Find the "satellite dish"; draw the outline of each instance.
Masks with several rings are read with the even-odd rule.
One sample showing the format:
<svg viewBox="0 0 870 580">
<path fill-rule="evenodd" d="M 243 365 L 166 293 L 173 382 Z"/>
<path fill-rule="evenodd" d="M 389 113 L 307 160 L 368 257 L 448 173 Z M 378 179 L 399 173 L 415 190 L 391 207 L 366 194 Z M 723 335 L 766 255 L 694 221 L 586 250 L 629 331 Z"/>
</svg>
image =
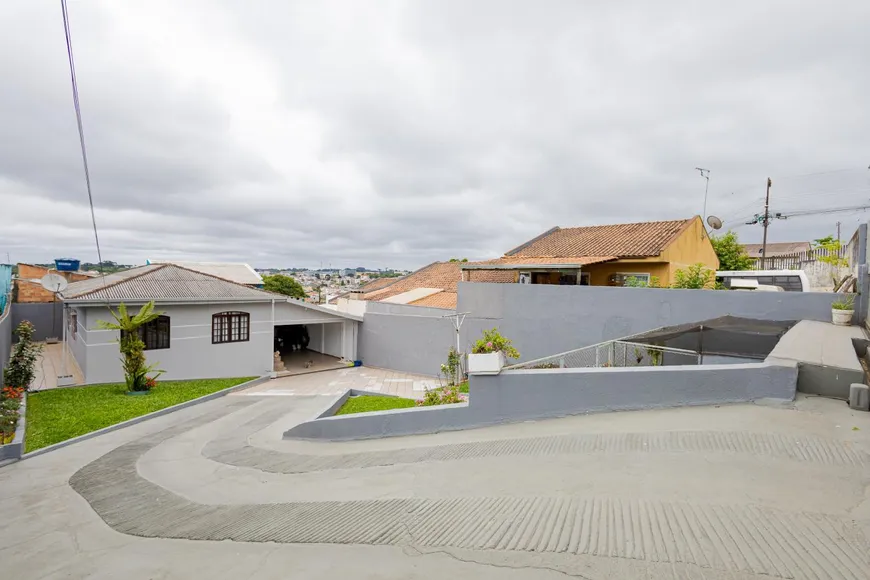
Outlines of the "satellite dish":
<svg viewBox="0 0 870 580">
<path fill-rule="evenodd" d="M 721 229 L 723 225 L 722 220 L 715 216 L 711 215 L 706 218 L 707 223 L 712 229 L 717 230 Z"/>
<path fill-rule="evenodd" d="M 40 281 L 43 288 L 54 293 L 61 292 L 67 288 L 68 284 L 67 280 L 62 276 L 56 273 L 49 273 L 42 277 Z"/>
</svg>

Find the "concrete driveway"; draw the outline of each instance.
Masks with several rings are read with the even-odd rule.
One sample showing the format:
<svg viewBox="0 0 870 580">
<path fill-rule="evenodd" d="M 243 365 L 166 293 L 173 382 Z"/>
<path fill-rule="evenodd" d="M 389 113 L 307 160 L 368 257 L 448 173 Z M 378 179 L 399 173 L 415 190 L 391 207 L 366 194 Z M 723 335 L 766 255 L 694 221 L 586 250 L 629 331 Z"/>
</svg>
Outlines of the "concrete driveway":
<svg viewBox="0 0 870 580">
<path fill-rule="evenodd" d="M 441 386 L 436 378 L 390 370 L 368 367 L 346 367 L 340 369 L 282 377 L 237 393 L 242 396 L 337 396 L 349 389 L 363 390 L 415 399 L 423 397 L 426 388 L 431 389 Z"/>
<path fill-rule="evenodd" d="M 594 579 L 654 578 L 673 579 L 867 578 L 870 567 L 870 414 L 851 412 L 839 401 L 802 398 L 792 409 L 745 405 L 601 414 L 417 437 L 341 443 L 282 441 L 279 434 L 324 405 L 321 396 L 227 396 L 0 469 L 0 560 L 9 578 L 280 578 L 323 579 L 345 578 Z"/>
</svg>

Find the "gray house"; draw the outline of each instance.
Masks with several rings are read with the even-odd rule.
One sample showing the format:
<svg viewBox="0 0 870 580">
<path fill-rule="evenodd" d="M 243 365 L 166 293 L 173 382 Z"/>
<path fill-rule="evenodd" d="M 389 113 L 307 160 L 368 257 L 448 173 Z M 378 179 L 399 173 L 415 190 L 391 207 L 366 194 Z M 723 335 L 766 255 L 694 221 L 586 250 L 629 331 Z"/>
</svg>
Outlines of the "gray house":
<svg viewBox="0 0 870 580">
<path fill-rule="evenodd" d="M 113 320 L 108 308 L 115 309 L 122 302 L 133 312 L 152 299 L 162 316 L 140 329 L 149 364 L 155 363 L 166 373 L 160 378 L 170 380 L 179 379 L 259 376 L 273 371 L 274 350 L 283 350 L 282 355 L 299 360 L 317 356 L 319 361 L 357 360 L 357 339 L 361 318 L 261 290 L 172 264 L 152 264 L 105 276 L 70 284 L 63 294 L 66 340 L 87 384 L 123 381 L 118 342 L 118 332 L 98 329 L 98 320 Z M 275 336 L 304 336 L 307 350 L 294 350 L 293 346 Z"/>
</svg>

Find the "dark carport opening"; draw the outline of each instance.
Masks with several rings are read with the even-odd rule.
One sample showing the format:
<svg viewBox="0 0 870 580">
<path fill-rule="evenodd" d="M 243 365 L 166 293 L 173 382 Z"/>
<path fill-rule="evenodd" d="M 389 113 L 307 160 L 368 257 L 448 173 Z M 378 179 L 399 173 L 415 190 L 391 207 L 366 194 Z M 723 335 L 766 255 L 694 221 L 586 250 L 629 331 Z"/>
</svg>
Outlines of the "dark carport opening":
<svg viewBox="0 0 870 580">
<path fill-rule="evenodd" d="M 770 353 L 784 334 L 795 325 L 797 321 L 773 321 L 727 316 L 657 329 L 624 339 L 633 342 L 689 350 L 700 354 L 699 364 L 732 364 L 764 360 Z M 668 364 L 666 359 L 663 364 Z"/>
</svg>

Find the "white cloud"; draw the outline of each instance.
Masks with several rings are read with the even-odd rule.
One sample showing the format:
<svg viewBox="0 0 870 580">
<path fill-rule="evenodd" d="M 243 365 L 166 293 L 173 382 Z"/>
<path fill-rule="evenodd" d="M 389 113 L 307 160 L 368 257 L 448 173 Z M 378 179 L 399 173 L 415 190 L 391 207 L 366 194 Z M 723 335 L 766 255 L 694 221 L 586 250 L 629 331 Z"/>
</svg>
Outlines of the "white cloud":
<svg viewBox="0 0 870 580">
<path fill-rule="evenodd" d="M 863 32 L 870 6 L 859 0 L 840 0 L 801 10 L 781 2 L 741 2 L 707 6 L 682 1 L 587 4 L 556 0 L 534 5 L 523 2 L 276 2 L 122 2 L 71 3 L 70 8 L 81 96 L 104 258 L 139 263 L 150 257 L 243 260 L 259 265 L 357 265 L 416 267 L 435 259 L 493 257 L 552 226 L 686 217 L 702 210 L 703 182 L 693 167 L 712 168 L 709 209 L 736 225 L 759 209 L 767 176 L 774 178 L 774 211 L 852 205 L 870 198 L 867 145 L 870 121 L 864 102 L 870 83 L 864 58 L 870 51 L 870 37 Z M 95 257 L 72 108 L 59 8 L 53 5 L 15 0 L 0 5 L 0 23 L 13 23 L 0 36 L 0 123 L 8 137 L 0 141 L 0 249 L 23 261 L 42 261 L 73 252 L 84 259 Z M 854 227 L 855 213 L 777 222 L 770 235 L 775 242 L 830 234 L 837 220 Z M 747 242 L 759 236 L 758 229 L 744 225 L 738 230 Z M 849 171 L 791 178 L 842 167 Z"/>
</svg>

